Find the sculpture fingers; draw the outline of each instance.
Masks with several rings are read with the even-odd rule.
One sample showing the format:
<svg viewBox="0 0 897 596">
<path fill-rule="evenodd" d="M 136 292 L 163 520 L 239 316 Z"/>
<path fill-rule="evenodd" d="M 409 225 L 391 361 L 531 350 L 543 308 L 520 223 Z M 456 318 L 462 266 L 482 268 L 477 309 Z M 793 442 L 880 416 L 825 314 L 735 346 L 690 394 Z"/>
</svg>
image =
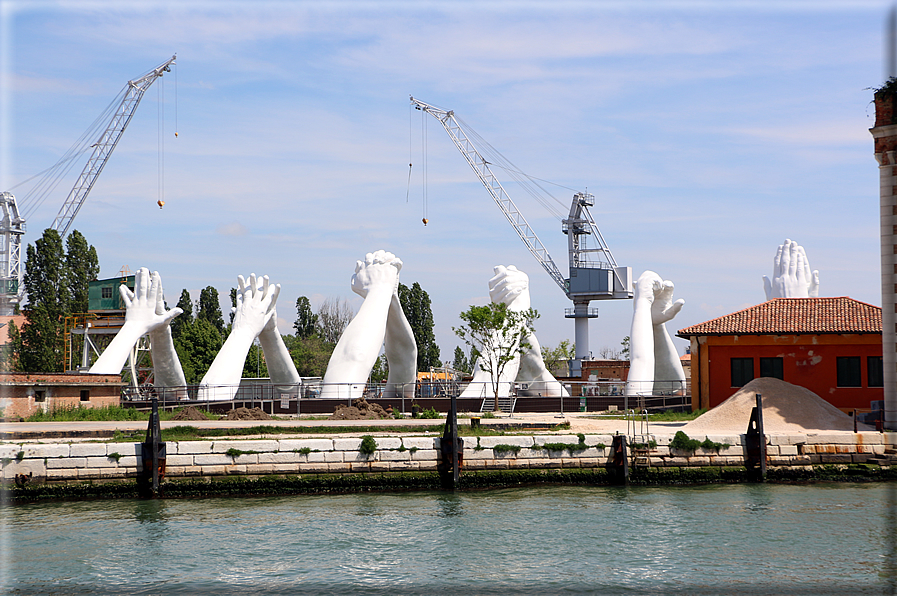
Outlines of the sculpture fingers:
<svg viewBox="0 0 897 596">
<path fill-rule="evenodd" d="M 819 271 L 815 269 L 812 273 L 810 285 L 808 291 L 809 297 L 818 297 L 819 293 Z"/>
<path fill-rule="evenodd" d="M 163 324 L 168 325 L 176 317 L 183 313 L 183 309 L 176 307 L 163 314 Z"/>
<path fill-rule="evenodd" d="M 764 275 L 763 277 L 762 275 L 764 291 L 766 296 L 767 301 L 771 299 L 772 289 L 772 285 L 768 277 Z"/>
<path fill-rule="evenodd" d="M 121 284 L 119 287 L 119 292 L 122 300 L 126 307 L 126 308 L 130 308 L 132 304 L 135 294 L 128 288 L 126 284 Z"/>
<path fill-rule="evenodd" d="M 678 299 L 667 308 L 664 312 L 670 319 L 674 318 L 681 310 L 685 303 L 685 299 Z"/>
</svg>

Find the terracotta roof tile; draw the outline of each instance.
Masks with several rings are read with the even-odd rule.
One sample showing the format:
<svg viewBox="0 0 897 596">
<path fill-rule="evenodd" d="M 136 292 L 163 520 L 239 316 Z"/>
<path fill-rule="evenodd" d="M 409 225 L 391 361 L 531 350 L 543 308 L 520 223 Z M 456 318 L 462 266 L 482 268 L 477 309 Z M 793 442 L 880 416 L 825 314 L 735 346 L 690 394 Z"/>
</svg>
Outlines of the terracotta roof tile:
<svg viewBox="0 0 897 596">
<path fill-rule="evenodd" d="M 677 335 L 681 337 L 712 335 L 766 335 L 866 333 L 882 333 L 881 308 L 846 297 L 828 298 L 777 298 L 743 310 L 679 330 Z"/>
</svg>

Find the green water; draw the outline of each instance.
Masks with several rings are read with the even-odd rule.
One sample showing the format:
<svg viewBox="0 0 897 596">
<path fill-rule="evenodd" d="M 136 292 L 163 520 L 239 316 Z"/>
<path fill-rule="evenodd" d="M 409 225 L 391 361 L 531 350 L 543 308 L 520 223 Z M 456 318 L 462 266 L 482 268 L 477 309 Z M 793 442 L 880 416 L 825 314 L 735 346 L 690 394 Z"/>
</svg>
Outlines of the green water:
<svg viewBox="0 0 897 596">
<path fill-rule="evenodd" d="M 228 594 L 437 594 L 441 593 L 510 594 L 597 593 L 622 594 L 893 594 L 895 484 L 873 484 L 761 485 L 722 485 L 677 488 L 543 487 L 456 493 L 429 492 L 235 499 L 64 502 L 2 508 L 1 593 Z"/>
</svg>

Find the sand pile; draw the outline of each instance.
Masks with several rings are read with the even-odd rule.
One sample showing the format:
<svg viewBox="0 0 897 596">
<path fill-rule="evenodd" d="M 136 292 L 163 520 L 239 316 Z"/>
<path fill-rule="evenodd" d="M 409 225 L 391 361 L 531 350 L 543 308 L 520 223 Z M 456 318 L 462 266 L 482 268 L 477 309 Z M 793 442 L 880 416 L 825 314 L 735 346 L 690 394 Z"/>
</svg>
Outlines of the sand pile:
<svg viewBox="0 0 897 596">
<path fill-rule="evenodd" d="M 335 409 L 333 414 L 328 418 L 331 420 L 363 420 L 370 419 L 374 420 L 388 418 L 392 417 L 378 404 L 370 404 L 363 397 L 352 401 L 353 406 L 347 406 L 342 404 L 338 404 Z"/>
<path fill-rule="evenodd" d="M 171 419 L 177 421 L 189 420 L 190 421 L 206 420 L 210 419 L 205 414 L 205 413 L 193 406 L 189 406 L 177 412 Z"/>
<path fill-rule="evenodd" d="M 690 436 L 705 433 L 736 432 L 741 435 L 747 431 L 752 409 L 756 404 L 755 394 L 760 393 L 762 397 L 764 433 L 801 433 L 808 430 L 827 431 L 853 431 L 853 419 L 809 390 L 774 378 L 763 377 L 753 380 L 722 403 L 683 427 L 682 431 Z M 873 430 L 868 425 L 859 424 L 858 430 Z"/>
<path fill-rule="evenodd" d="M 226 420 L 272 420 L 272 417 L 266 413 L 260 408 L 257 407 L 250 409 L 244 407 L 240 407 L 229 411 L 224 418 Z"/>
</svg>

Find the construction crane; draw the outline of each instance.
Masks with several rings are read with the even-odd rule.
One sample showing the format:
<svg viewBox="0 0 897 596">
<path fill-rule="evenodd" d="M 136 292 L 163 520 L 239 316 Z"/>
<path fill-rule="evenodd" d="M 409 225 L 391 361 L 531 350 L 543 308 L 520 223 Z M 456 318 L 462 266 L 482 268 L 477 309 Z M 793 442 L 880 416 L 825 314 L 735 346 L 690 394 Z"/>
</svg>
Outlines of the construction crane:
<svg viewBox="0 0 897 596">
<path fill-rule="evenodd" d="M 68 232 L 74 219 L 129 123 L 146 90 L 165 72 L 170 72 L 170 65 L 175 64 L 176 54 L 137 80 L 127 82 L 127 90 L 109 124 L 97 142 L 92 146 L 94 150 L 92 154 L 53 222 L 51 228 L 60 232 L 60 236 L 64 238 Z"/>
<path fill-rule="evenodd" d="M 543 268 L 573 303 L 573 308 L 565 310 L 565 317 L 575 320 L 575 358 L 572 375 L 579 376 L 582 359 L 589 358 L 588 320 L 598 316 L 598 309 L 589 307 L 591 300 L 629 299 L 633 297 L 631 268 L 618 266 L 588 209 L 594 205 L 594 195 L 582 192 L 575 193 L 566 219 L 562 220 L 562 231 L 568 237 L 569 276 L 565 277 L 552 259 L 548 251 L 505 190 L 452 111 L 439 108 L 411 97 L 411 104 L 417 109 L 428 113 L 438 120 L 525 245 Z M 594 245 L 589 247 L 588 237 Z"/>
<path fill-rule="evenodd" d="M 62 239 L 67 235 L 75 217 L 79 211 L 133 116 L 144 94 L 154 81 L 170 70 L 176 59 L 176 55 L 135 80 L 129 81 L 123 90 L 123 96 L 110 121 L 98 140 L 91 146 L 93 151 L 72 189 L 68 195 L 50 227 L 59 232 Z M 0 315 L 7 316 L 14 314 L 15 306 L 24 298 L 21 240 L 26 228 L 25 218 L 20 214 L 15 195 L 3 191 L 0 195 L 0 208 L 2 215 L 0 222 Z M 48 171 L 55 177 L 60 166 L 75 155 L 70 154 Z"/>
</svg>

